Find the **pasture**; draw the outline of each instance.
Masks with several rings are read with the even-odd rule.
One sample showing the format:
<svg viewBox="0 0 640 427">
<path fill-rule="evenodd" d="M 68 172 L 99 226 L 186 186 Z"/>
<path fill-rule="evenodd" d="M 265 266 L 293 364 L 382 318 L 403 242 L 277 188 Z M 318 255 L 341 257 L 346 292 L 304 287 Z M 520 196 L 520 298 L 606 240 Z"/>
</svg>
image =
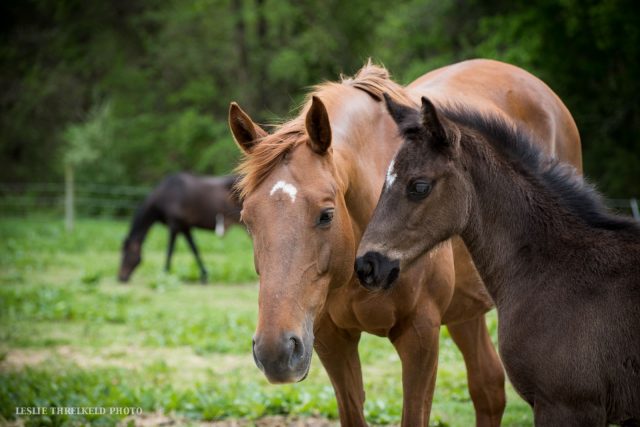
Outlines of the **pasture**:
<svg viewBox="0 0 640 427">
<path fill-rule="evenodd" d="M 257 277 L 254 272 L 250 238 L 239 226 L 220 239 L 214 233 L 196 231 L 195 237 L 209 272 L 209 286 L 199 285 L 199 271 L 182 237 L 178 241 L 171 275 L 162 272 L 167 239 L 166 228 L 154 226 L 143 249 L 143 261 L 127 286 L 115 281 L 122 239 L 129 225 L 125 221 L 105 219 L 79 219 L 75 231 L 68 235 L 61 220 L 48 217 L 0 218 L 0 424 L 27 425 L 145 425 L 173 421 L 180 425 L 239 425 L 231 420 L 242 420 L 240 425 L 261 425 L 259 420 L 269 416 L 271 425 L 285 425 L 282 417 L 308 420 L 309 425 L 336 425 L 337 409 L 331 383 L 315 355 L 309 376 L 303 383 L 271 386 L 251 360 L 251 340 L 257 316 Z M 365 335 L 360 344 L 367 401 L 365 407 L 367 419 L 373 425 L 393 425 L 400 422 L 401 406 L 400 361 L 386 339 Z M 459 353 L 443 327 L 436 391 L 431 418 L 431 426 L 473 426 L 473 408 L 467 392 L 464 364 Z M 135 417 L 90 415 L 23 416 L 16 421 L 16 407 L 140 407 L 144 413 Z M 531 410 L 508 385 L 508 405 L 502 423 L 506 426 L 527 426 L 532 424 Z M 490 332 L 496 341 L 496 318 L 493 312 L 489 316 Z"/>
</svg>

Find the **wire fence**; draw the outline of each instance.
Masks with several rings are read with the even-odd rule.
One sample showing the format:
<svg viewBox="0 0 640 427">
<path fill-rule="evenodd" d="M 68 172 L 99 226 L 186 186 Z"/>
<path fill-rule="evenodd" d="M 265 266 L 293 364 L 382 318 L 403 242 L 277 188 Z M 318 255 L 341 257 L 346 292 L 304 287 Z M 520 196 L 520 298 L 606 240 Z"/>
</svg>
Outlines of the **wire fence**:
<svg viewBox="0 0 640 427">
<path fill-rule="evenodd" d="M 134 210 L 151 190 L 151 187 L 137 186 L 109 185 L 86 183 L 75 183 L 73 187 L 73 209 L 77 215 L 92 217 L 96 216 L 125 217 L 132 215 Z M 33 213 L 48 213 L 64 215 L 67 190 L 64 183 L 0 183 L 0 215 L 21 215 Z"/>
<path fill-rule="evenodd" d="M 111 185 L 84 183 L 75 183 L 73 187 L 74 211 L 79 216 L 89 216 L 128 217 L 151 190 L 151 187 L 141 186 Z M 33 213 L 51 213 L 64 215 L 65 207 L 66 188 L 64 183 L 0 183 L 0 215 L 21 215 Z M 629 199 L 607 199 L 608 206 L 621 213 L 629 215 L 640 221 L 640 212 L 638 199 L 634 197 Z"/>
</svg>

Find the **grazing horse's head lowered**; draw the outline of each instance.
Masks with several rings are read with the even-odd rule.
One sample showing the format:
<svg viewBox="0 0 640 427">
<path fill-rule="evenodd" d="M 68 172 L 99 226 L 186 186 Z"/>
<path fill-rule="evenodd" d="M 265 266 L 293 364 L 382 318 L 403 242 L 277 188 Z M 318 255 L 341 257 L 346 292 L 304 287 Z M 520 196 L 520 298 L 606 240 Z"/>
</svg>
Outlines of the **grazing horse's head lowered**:
<svg viewBox="0 0 640 427">
<path fill-rule="evenodd" d="M 118 273 L 118 279 L 122 282 L 127 282 L 135 268 L 141 263 L 141 245 L 140 241 L 128 238 L 123 243 L 122 258 L 120 267 Z"/>
<path fill-rule="evenodd" d="M 236 141 L 245 154 L 245 159 L 239 168 L 243 178 L 239 185 L 243 202 L 242 219 L 252 236 L 254 247 L 255 268 L 260 277 L 259 316 L 253 344 L 253 354 L 256 363 L 271 383 L 297 382 L 305 378 L 309 368 L 314 340 L 314 321 L 322 309 L 331 285 L 344 283 L 353 275 L 352 264 L 355 253 L 355 242 L 344 198 L 343 182 L 332 160 L 332 134 L 326 107 L 315 95 L 307 104 L 298 118 L 282 126 L 270 136 L 257 125 L 234 102 L 230 107 L 229 124 Z"/>
</svg>

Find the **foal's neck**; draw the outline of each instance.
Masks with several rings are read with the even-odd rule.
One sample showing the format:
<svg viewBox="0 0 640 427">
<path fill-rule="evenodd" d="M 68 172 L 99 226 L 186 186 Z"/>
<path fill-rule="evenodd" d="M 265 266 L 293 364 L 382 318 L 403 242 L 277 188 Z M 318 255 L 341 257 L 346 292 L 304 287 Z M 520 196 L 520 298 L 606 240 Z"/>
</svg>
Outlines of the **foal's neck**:
<svg viewBox="0 0 640 427">
<path fill-rule="evenodd" d="M 557 255 L 563 253 L 562 249 L 577 244 L 567 237 L 579 229 L 584 232 L 584 226 L 562 207 L 559 200 L 531 176 L 515 167 L 495 153 L 487 144 L 471 141 L 463 144 L 463 162 L 467 169 L 473 186 L 471 210 L 466 228 L 462 231 L 462 236 L 489 291 L 497 304 L 510 293 L 524 286 L 530 288 L 537 285 L 534 281 L 550 269 L 556 268 L 562 262 Z"/>
</svg>

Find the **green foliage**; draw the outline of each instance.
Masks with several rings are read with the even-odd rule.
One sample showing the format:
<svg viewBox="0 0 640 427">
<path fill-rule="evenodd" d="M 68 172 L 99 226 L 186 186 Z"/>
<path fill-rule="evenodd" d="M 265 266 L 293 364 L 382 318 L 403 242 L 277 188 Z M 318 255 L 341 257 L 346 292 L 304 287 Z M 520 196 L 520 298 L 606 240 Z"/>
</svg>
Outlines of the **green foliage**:
<svg viewBox="0 0 640 427">
<path fill-rule="evenodd" d="M 73 273 L 73 280 L 84 283 L 99 282 L 115 277 L 120 259 L 119 249 L 126 234 L 128 225 L 125 221 L 83 220 L 78 225 L 80 231 L 70 234 L 65 231 L 63 222 L 43 217 L 37 220 L 31 220 L 28 227 L 23 226 L 23 219 L 5 218 L 0 221 L 0 235 L 2 239 L 2 256 L 0 260 L 0 268 L 21 278 L 25 271 L 41 270 L 54 260 Z M 253 250 L 250 238 L 240 225 L 229 229 L 222 239 L 210 231 L 194 230 L 194 237 L 201 251 L 212 281 L 219 283 L 245 283 L 255 281 L 256 275 L 252 258 L 247 256 Z M 144 282 L 157 283 L 158 288 L 166 287 L 175 277 L 158 276 L 164 264 L 168 233 L 165 227 L 158 225 L 152 228 L 143 246 L 143 262 L 133 276 L 134 284 L 139 275 Z M 191 272 L 197 272 L 197 265 L 184 240 L 178 237 L 173 268 L 181 279 L 197 281 L 200 277 Z M 88 261 L 82 258 L 82 254 L 89 255 Z"/>
<path fill-rule="evenodd" d="M 519 65 L 544 79 L 569 106 L 581 130 L 586 171 L 611 196 L 635 196 L 640 186 L 640 112 L 639 108 L 640 10 L 632 0 L 544 0 L 539 2 L 490 0 L 402 0 L 391 5 L 380 0 L 282 2 L 275 0 L 200 0 L 193 2 L 132 0 L 127 2 L 60 0 L 4 2 L 0 9 L 4 24 L 0 44 L 0 145 L 0 181 L 60 180 L 63 160 L 78 157 L 85 160 L 76 175 L 79 182 L 154 184 L 165 174 L 184 169 L 211 175 L 231 172 L 239 156 L 225 124 L 229 102 L 235 99 L 260 123 L 284 117 L 300 102 L 308 86 L 355 71 L 369 56 L 384 63 L 405 84 L 434 68 L 472 57 L 496 58 Z"/>
<path fill-rule="evenodd" d="M 0 419 L 15 420 L 15 406 L 60 406 L 139 407 L 146 413 L 162 412 L 173 417 L 178 425 L 228 418 L 256 419 L 268 415 L 319 416 L 336 419 L 337 406 L 330 383 L 315 354 L 308 378 L 299 384 L 269 385 L 251 358 L 251 341 L 256 325 L 258 301 L 255 273 L 245 285 L 237 284 L 244 273 L 229 273 L 207 287 L 182 281 L 182 271 L 177 275 L 161 273 L 167 234 L 153 230 L 144 249 L 144 261 L 128 286 L 115 281 L 121 239 L 127 227 L 124 222 L 101 220 L 79 220 L 72 235 L 65 234 L 62 224 L 41 218 L 13 219 L 1 218 L 0 223 L 0 331 Z M 401 376 L 399 359 L 388 340 L 364 334 L 360 346 L 367 399 L 365 409 L 367 420 L 373 424 L 397 424 L 401 416 Z M 473 406 L 468 396 L 464 364 L 448 333 L 443 328 L 436 393 L 431 426 L 466 426 L 474 424 Z M 222 240 L 212 233 L 197 234 L 203 255 L 213 273 L 220 265 L 253 267 L 250 242 L 243 229 L 232 229 Z M 26 425 L 117 425 L 124 416 L 61 416 L 21 417 Z M 503 426 L 531 425 L 531 411 L 509 387 L 509 404 Z M 177 249 L 175 267 L 191 265 L 191 255 L 184 244 Z M 496 318 L 491 314 L 489 327 L 495 340 Z"/>
<path fill-rule="evenodd" d="M 90 112 L 87 121 L 81 124 L 70 125 L 66 130 L 64 136 L 67 143 L 64 155 L 64 162 L 69 165 L 76 166 L 95 161 L 100 157 L 102 159 L 110 150 L 113 140 L 111 121 L 111 106 L 107 103 L 99 106 Z"/>
<path fill-rule="evenodd" d="M 640 105 L 632 100 L 640 98 L 640 81 L 632 76 L 640 73 L 640 65 L 636 59 L 640 56 L 640 13 L 634 2 L 621 0 L 558 1 L 547 0 L 538 3 L 534 9 L 525 1 L 514 2 L 504 13 L 485 19 L 487 40 L 492 40 L 491 45 L 484 43 L 484 48 L 492 47 L 499 58 L 506 58 L 535 72 L 553 88 L 566 103 L 575 118 L 581 133 L 583 143 L 585 170 L 611 196 L 623 197 L 636 194 L 640 188 L 640 144 Z"/>
</svg>

